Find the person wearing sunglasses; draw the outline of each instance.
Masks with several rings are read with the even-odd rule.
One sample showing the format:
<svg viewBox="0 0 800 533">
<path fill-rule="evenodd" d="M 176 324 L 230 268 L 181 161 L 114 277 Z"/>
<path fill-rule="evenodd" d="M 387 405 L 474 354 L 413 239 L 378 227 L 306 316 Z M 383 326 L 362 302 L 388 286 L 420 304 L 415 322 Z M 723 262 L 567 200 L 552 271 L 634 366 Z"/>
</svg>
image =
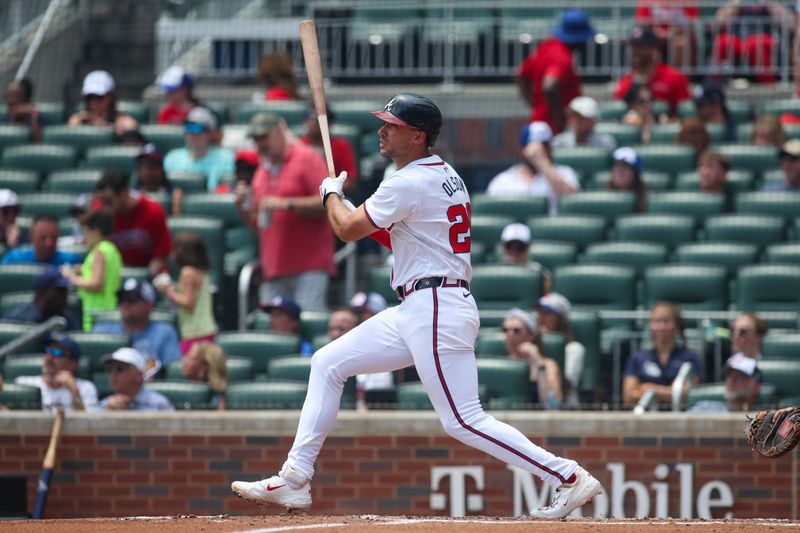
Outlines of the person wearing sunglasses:
<svg viewBox="0 0 800 533">
<path fill-rule="evenodd" d="M 16 193 L 9 189 L 0 189 L 0 246 L 9 249 L 27 242 L 27 236 L 16 223 L 16 220 L 20 210 L 20 205 Z"/>
<path fill-rule="evenodd" d="M 96 404 L 95 410 L 108 411 L 174 411 L 174 407 L 163 394 L 146 389 L 144 385 L 147 367 L 146 357 L 134 348 L 123 347 L 110 354 L 104 356 L 102 360 L 108 373 L 109 386 L 113 393 Z"/>
<path fill-rule="evenodd" d="M 69 126 L 89 125 L 94 126 L 113 126 L 115 136 L 119 137 L 127 131 L 138 129 L 138 122 L 132 116 L 118 111 L 115 90 L 116 86 L 113 77 L 106 71 L 99 70 L 90 72 L 84 79 L 82 89 L 84 109 L 73 114 L 68 121 Z"/>
<path fill-rule="evenodd" d="M 84 410 L 97 404 L 98 396 L 97 390 L 93 382 L 76 377 L 81 353 L 80 347 L 77 342 L 65 335 L 53 335 L 45 339 L 44 355 L 42 365 L 42 374 L 38 376 L 20 376 L 15 379 L 16 384 L 31 386 L 39 388 L 41 392 L 42 408 L 47 411 L 61 407 L 65 410 Z"/>
<path fill-rule="evenodd" d="M 740 354 L 753 359 L 760 360 L 763 341 L 768 332 L 768 326 L 766 322 L 756 314 L 751 312 L 746 312 L 739 315 L 734 321 L 731 332 L 731 347 L 734 355 Z"/>
</svg>

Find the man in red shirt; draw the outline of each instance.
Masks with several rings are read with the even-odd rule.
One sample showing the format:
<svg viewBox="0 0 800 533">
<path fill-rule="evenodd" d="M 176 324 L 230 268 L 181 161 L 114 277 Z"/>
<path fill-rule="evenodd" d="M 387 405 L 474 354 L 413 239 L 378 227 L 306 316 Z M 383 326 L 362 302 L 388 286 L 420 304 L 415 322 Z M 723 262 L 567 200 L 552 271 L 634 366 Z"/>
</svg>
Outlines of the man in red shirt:
<svg viewBox="0 0 800 533">
<path fill-rule="evenodd" d="M 138 267 L 147 267 L 153 276 L 167 269 L 167 260 L 171 251 L 171 236 L 168 229 L 164 211 L 159 204 L 136 191 L 130 191 L 127 177 L 119 171 L 105 171 L 95 187 L 95 196 L 99 203 L 114 212 L 113 231 L 110 239 L 118 248 L 125 266 Z"/>
<path fill-rule="evenodd" d="M 631 71 L 620 79 L 613 97 L 623 100 L 633 83 L 647 84 L 652 91 L 655 99 L 668 102 L 671 116 L 676 116 L 678 104 L 682 101 L 690 98 L 689 84 L 687 78 L 677 70 L 664 64 L 661 60 L 659 52 L 659 41 L 653 30 L 648 27 L 635 27 L 628 40 L 631 52 Z"/>
<path fill-rule="evenodd" d="M 358 180 L 358 162 L 352 146 L 346 138 L 332 135 L 330 139 L 332 155 L 335 171 L 337 175 L 343 171 L 347 173 L 347 179 L 344 185 L 345 193 L 352 194 L 356 187 Z M 312 105 L 309 109 L 305 124 L 307 133 L 300 138 L 303 143 L 312 147 L 324 158 L 323 142 L 315 109 Z M 327 113 L 329 128 L 333 124 L 335 116 L 332 110 L 328 106 Z"/>
<path fill-rule="evenodd" d="M 565 129 L 565 110 L 570 101 L 581 94 L 581 80 L 573 65 L 572 48 L 579 46 L 594 37 L 595 33 L 585 12 L 578 9 L 564 11 L 559 24 L 554 30 L 551 37 L 542 41 L 534 52 L 520 64 L 517 74 L 517 80 L 522 97 L 528 102 L 532 109 L 529 122 L 546 121 L 556 135 Z"/>
<path fill-rule="evenodd" d="M 259 113 L 251 120 L 248 132 L 257 145 L 261 161 L 252 181 L 252 206 L 248 211 L 243 208 L 247 194 L 247 186 L 237 186 L 235 203 L 245 222 L 258 231 L 263 282 L 260 291 L 260 301 L 264 305 L 277 296 L 291 296 L 303 309 L 314 310 L 325 309 L 329 277 L 334 273 L 334 237 L 319 198 L 320 177 L 327 174 L 326 163 L 314 149 L 303 144 L 292 135 L 283 119 L 272 113 Z"/>
</svg>

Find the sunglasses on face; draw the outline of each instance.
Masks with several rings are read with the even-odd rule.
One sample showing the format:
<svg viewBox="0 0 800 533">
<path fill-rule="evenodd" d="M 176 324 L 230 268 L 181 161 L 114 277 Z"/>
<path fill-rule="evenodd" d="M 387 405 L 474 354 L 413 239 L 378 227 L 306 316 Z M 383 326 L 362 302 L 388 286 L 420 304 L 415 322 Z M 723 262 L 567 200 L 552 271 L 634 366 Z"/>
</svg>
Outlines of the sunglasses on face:
<svg viewBox="0 0 800 533">
<path fill-rule="evenodd" d="M 751 329 L 743 328 L 739 328 L 734 330 L 734 335 L 741 336 L 745 336 L 749 335 L 752 331 Z"/>
<path fill-rule="evenodd" d="M 68 353 L 59 346 L 47 346 L 45 349 L 45 353 L 56 358 L 60 358 Z"/>
<path fill-rule="evenodd" d="M 520 252 L 524 251 L 527 247 L 524 243 L 517 241 L 511 241 L 504 244 L 504 246 L 507 250 L 515 252 Z"/>
<path fill-rule="evenodd" d="M 196 123 L 188 122 L 184 124 L 184 129 L 186 133 L 192 133 L 197 134 L 202 133 L 207 130 L 204 125 Z"/>
<path fill-rule="evenodd" d="M 512 327 L 503 327 L 501 328 L 504 334 L 508 334 L 510 333 L 516 335 L 518 335 L 522 333 L 522 328 Z"/>
<path fill-rule="evenodd" d="M 126 371 L 129 367 L 129 365 L 121 364 L 111 364 L 108 366 L 108 370 L 109 374 L 118 373 L 122 373 Z"/>
</svg>

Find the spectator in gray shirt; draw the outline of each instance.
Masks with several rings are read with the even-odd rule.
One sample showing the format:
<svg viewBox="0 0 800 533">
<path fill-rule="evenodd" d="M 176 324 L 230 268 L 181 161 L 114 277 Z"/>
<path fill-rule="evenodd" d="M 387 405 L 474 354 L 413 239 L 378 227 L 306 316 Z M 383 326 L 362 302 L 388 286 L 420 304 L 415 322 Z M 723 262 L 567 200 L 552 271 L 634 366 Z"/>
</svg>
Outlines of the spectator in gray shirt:
<svg viewBox="0 0 800 533">
<path fill-rule="evenodd" d="M 173 411 L 174 407 L 165 396 L 157 392 L 148 390 L 143 387 L 145 366 L 146 366 L 145 356 L 133 348 L 120 348 L 113 353 L 104 357 L 103 361 L 108 371 L 109 384 L 113 393 L 98 404 L 98 410 L 121 411 Z"/>
<path fill-rule="evenodd" d="M 614 150 L 616 146 L 616 141 L 611 135 L 594 132 L 598 119 L 598 103 L 589 96 L 580 96 L 575 98 L 569 103 L 567 119 L 568 128 L 553 139 L 552 146 L 556 148 L 561 147 L 591 146 Z"/>
</svg>

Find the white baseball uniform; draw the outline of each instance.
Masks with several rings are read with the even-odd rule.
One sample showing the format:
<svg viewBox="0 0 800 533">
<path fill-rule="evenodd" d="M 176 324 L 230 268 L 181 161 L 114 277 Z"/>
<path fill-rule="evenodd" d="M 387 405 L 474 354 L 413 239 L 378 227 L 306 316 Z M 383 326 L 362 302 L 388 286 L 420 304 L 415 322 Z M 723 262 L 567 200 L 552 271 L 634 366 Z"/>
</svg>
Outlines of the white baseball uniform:
<svg viewBox="0 0 800 533">
<path fill-rule="evenodd" d="M 436 156 L 429 156 L 410 163 L 386 179 L 365 203 L 366 214 L 376 227 L 389 229 L 395 260 L 391 282 L 394 289 L 403 288 L 404 297 L 400 305 L 381 312 L 318 351 L 313 355 L 307 396 L 303 407 L 295 440 L 283 470 L 290 467 L 310 480 L 314 473 L 314 464 L 324 440 L 335 422 L 345 381 L 355 374 L 386 372 L 414 365 L 446 432 L 461 442 L 482 450 L 503 461 L 531 472 L 553 485 L 560 485 L 576 471 L 578 463 L 558 457 L 534 444 L 516 429 L 486 414 L 480 405 L 474 346 L 479 327 L 479 314 L 467 284 L 471 278 L 470 249 L 470 199 L 464 183 L 452 167 Z M 425 282 L 425 278 L 443 278 L 438 280 Z"/>
</svg>

